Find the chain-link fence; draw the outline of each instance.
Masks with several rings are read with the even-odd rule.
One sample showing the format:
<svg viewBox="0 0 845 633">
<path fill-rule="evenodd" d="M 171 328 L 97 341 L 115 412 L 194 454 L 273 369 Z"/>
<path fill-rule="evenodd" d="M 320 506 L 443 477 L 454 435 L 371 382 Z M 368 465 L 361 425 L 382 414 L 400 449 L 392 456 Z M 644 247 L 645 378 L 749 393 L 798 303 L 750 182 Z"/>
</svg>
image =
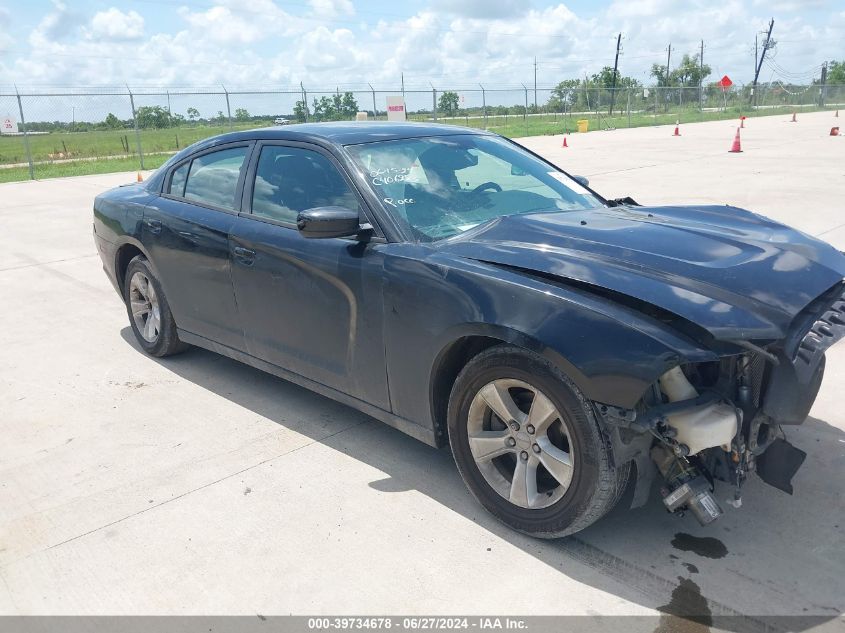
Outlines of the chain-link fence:
<svg viewBox="0 0 845 633">
<path fill-rule="evenodd" d="M 408 120 L 431 121 L 488 129 L 511 137 L 568 132 L 670 124 L 845 107 L 845 86 L 795 85 L 733 86 L 725 91 L 718 86 L 672 87 L 598 88 L 587 82 L 570 82 L 554 88 L 525 86 L 507 88 L 481 86 L 461 88 L 398 89 L 322 90 L 299 87 L 286 90 L 228 90 L 224 87 L 176 90 L 123 88 L 60 93 L 36 92 L 0 94 L 0 181 L 157 168 L 173 153 L 197 141 L 227 131 L 300 122 L 361 119 L 385 120 L 387 96 L 404 96 Z"/>
</svg>

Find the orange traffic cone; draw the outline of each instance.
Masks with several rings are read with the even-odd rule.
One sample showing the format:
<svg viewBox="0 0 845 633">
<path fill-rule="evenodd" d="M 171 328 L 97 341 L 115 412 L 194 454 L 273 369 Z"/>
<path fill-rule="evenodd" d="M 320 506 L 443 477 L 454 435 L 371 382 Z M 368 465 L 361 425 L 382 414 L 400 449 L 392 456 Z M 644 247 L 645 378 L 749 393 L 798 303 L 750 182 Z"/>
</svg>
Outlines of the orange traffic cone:
<svg viewBox="0 0 845 633">
<path fill-rule="evenodd" d="M 830 132 L 830 136 L 839 136 L 839 128 L 837 125 L 836 127 L 832 127 Z"/>
<path fill-rule="evenodd" d="M 564 135 L 563 140 L 561 147 L 564 148 L 568 148 L 567 137 L 565 136 Z"/>
<path fill-rule="evenodd" d="M 143 182 L 143 178 L 140 171 L 138 171 L 137 174 L 137 182 Z"/>
<path fill-rule="evenodd" d="M 737 128 L 736 134 L 731 148 L 728 153 L 741 153 L 742 151 L 741 147 L 740 134 L 740 128 Z"/>
<path fill-rule="evenodd" d="M 792 117 L 791 122 L 797 122 L 796 114 L 794 111 Z"/>
<path fill-rule="evenodd" d="M 680 136 L 679 127 L 680 126 L 676 124 L 676 127 L 675 125 L 673 136 Z"/>
</svg>

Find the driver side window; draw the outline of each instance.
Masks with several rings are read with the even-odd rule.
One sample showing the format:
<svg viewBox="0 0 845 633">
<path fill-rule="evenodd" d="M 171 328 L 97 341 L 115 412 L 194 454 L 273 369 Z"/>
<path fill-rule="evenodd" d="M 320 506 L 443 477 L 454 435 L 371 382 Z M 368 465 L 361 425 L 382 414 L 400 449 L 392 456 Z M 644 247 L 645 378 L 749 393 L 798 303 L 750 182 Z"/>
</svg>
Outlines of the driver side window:
<svg viewBox="0 0 845 633">
<path fill-rule="evenodd" d="M 315 151 L 294 147 L 264 146 L 259 157 L 252 197 L 252 214 L 288 224 L 295 224 L 299 212 L 316 207 L 335 206 L 358 209 L 358 200 L 336 167 L 323 155 Z"/>
</svg>

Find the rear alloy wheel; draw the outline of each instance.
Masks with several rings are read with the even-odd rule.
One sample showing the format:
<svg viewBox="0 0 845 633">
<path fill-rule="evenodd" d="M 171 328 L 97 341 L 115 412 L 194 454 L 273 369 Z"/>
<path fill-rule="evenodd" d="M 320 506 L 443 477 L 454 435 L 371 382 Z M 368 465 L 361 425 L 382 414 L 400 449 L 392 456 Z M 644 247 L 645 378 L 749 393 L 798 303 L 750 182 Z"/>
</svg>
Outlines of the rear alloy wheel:
<svg viewBox="0 0 845 633">
<path fill-rule="evenodd" d="M 130 280 L 129 291 L 130 308 L 135 326 L 143 338 L 147 343 L 154 344 L 157 340 L 160 333 L 161 323 L 160 305 L 155 290 L 147 276 L 139 270 L 134 273 Z"/>
<path fill-rule="evenodd" d="M 187 349 L 187 345 L 181 342 L 178 337 L 174 320 L 162 288 L 145 258 L 139 255 L 132 259 L 127 268 L 124 284 L 124 298 L 133 332 L 140 346 L 152 356 L 162 357 L 178 353 Z"/>
<path fill-rule="evenodd" d="M 629 464 L 613 467 L 591 405 L 567 376 L 545 359 L 522 348 L 501 345 L 488 349 L 471 360 L 456 380 L 449 403 L 449 439 L 459 470 L 471 493 L 495 516 L 513 528 L 531 535 L 548 538 L 564 536 L 585 528 L 610 510 L 624 491 L 629 472 Z"/>
</svg>

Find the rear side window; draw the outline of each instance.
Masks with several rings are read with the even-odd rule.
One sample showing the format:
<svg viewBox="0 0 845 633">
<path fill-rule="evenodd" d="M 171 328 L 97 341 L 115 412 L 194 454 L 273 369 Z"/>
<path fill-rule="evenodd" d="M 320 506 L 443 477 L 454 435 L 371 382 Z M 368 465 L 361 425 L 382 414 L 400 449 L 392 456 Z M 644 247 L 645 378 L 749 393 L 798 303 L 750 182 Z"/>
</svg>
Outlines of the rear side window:
<svg viewBox="0 0 845 633">
<path fill-rule="evenodd" d="M 326 206 L 340 206 L 355 210 L 359 208 L 356 197 L 336 167 L 322 154 L 307 149 L 277 146 L 265 146 L 261 151 L 257 166 L 252 201 L 252 214 L 287 223 L 295 223 L 298 213 L 310 208 Z"/>
<path fill-rule="evenodd" d="M 190 167 L 184 191 L 184 198 L 207 204 L 232 210 L 238 209 L 235 198 L 240 171 L 246 156 L 248 147 L 238 147 L 218 151 L 203 155 L 193 160 Z"/>
<path fill-rule="evenodd" d="M 190 166 L 190 162 L 187 162 L 174 171 L 171 180 L 168 192 L 172 195 L 182 197 L 184 194 L 185 183 L 187 179 L 188 170 Z"/>
</svg>

